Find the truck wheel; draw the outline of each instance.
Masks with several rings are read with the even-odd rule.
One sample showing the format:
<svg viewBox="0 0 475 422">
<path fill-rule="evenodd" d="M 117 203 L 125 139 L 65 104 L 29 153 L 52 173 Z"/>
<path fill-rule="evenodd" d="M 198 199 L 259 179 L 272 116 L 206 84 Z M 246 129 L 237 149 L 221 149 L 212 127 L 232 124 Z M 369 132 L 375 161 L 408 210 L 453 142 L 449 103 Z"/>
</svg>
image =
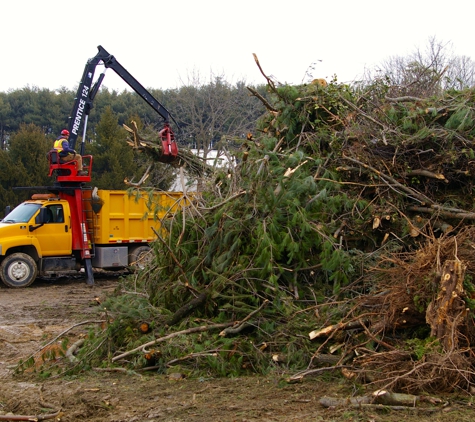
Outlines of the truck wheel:
<svg viewBox="0 0 475 422">
<path fill-rule="evenodd" d="M 132 249 L 129 255 L 129 265 L 136 268 L 141 269 L 145 267 L 151 262 L 152 258 L 151 248 L 148 246 L 140 246 Z"/>
<path fill-rule="evenodd" d="M 0 276 L 2 280 L 7 286 L 15 288 L 26 287 L 33 283 L 37 275 L 37 266 L 34 260 L 29 255 L 22 253 L 14 253 L 4 258 L 4 259 L 0 267 Z"/>
</svg>

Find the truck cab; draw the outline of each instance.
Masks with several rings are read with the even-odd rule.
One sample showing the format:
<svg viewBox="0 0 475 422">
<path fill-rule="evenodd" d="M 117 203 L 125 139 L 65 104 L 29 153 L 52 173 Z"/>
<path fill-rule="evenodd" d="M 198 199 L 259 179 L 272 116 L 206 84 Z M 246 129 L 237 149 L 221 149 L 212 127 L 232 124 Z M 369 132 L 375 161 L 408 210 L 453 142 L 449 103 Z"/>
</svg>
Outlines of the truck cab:
<svg viewBox="0 0 475 422">
<path fill-rule="evenodd" d="M 52 269 L 52 261 L 58 261 L 49 257 L 67 257 L 65 261 L 71 264 L 72 252 L 72 240 L 70 207 L 67 201 L 49 194 L 43 195 L 34 195 L 33 199 L 23 202 L 0 221 L 0 276 L 5 283 L 11 287 L 25 287 L 32 283 L 38 274 Z M 76 266 L 69 265 L 73 271 Z M 60 268 L 65 268 L 64 261 Z"/>
</svg>

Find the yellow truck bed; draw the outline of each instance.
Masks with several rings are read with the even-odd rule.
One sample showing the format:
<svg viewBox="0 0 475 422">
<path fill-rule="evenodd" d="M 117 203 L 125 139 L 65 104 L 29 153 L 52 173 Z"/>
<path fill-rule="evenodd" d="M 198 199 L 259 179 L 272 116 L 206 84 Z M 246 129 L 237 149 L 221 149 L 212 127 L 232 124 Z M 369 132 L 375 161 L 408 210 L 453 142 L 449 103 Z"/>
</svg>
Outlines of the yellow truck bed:
<svg viewBox="0 0 475 422">
<path fill-rule="evenodd" d="M 178 207 L 182 207 L 185 201 L 182 192 L 156 192 L 150 193 L 142 192 L 131 195 L 125 190 L 98 190 L 97 194 L 103 204 L 98 213 L 93 212 L 94 238 L 94 244 L 149 242 L 156 238 L 153 228 L 158 232 L 160 228 L 160 220 L 177 211 Z"/>
</svg>

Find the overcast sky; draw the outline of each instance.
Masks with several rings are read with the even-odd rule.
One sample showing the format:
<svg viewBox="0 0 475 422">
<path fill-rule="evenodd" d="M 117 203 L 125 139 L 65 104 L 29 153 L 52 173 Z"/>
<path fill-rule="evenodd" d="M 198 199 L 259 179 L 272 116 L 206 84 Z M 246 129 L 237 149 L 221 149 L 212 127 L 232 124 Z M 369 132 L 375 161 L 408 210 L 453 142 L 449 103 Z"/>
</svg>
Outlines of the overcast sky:
<svg viewBox="0 0 475 422">
<path fill-rule="evenodd" d="M 97 53 L 97 46 L 101 45 L 110 53 L 146 88 L 176 88 L 190 81 L 193 74 L 199 74 L 203 82 L 208 81 L 211 74 L 223 75 L 228 82 L 243 80 L 250 84 L 265 82 L 251 54 L 256 53 L 265 72 L 283 83 L 297 84 L 305 81 L 306 70 L 315 62 L 314 78 L 330 78 L 336 74 L 340 82 L 351 82 L 361 76 L 366 68 L 370 69 L 392 56 L 406 56 L 418 49 L 425 50 L 430 37 L 435 37 L 438 41 L 451 44 L 454 54 L 475 59 L 473 27 L 473 0 L 400 0 L 396 1 L 382 0 L 271 0 L 137 0 L 133 1 L 105 0 L 85 1 L 51 0 L 2 1 L 0 11 L 1 58 L 0 63 L 0 92 L 27 87 L 76 89 L 86 61 Z M 102 85 L 121 91 L 129 87 L 110 69 Z"/>
</svg>

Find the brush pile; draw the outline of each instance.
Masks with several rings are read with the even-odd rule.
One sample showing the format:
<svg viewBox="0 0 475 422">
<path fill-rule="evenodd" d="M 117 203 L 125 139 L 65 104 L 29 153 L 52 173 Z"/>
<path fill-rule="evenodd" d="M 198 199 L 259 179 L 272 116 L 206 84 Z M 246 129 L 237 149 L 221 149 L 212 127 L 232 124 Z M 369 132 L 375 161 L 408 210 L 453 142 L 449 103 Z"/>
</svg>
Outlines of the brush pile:
<svg viewBox="0 0 475 422">
<path fill-rule="evenodd" d="M 339 371 L 351 381 L 407 393 L 469 390 L 475 384 L 474 325 L 475 291 L 473 280 L 475 273 L 474 181 L 475 171 L 475 91 L 443 91 L 431 96 L 394 95 L 396 90 L 380 81 L 357 87 L 319 80 L 304 86 L 278 86 L 268 79 L 269 95 L 265 99 L 250 91 L 268 108 L 255 133 L 243 140 L 234 164 L 202 175 L 202 191 L 191 199 L 189 206 L 163 223 L 167 233 L 156 242 L 151 265 L 122 284 L 122 290 L 104 305 L 110 322 L 103 331 L 94 333 L 78 355 L 89 365 L 121 365 L 132 369 L 151 368 L 160 372 L 224 376 L 275 371 L 292 382 L 326 370 Z M 137 328 L 146 321 L 147 332 Z"/>
</svg>

